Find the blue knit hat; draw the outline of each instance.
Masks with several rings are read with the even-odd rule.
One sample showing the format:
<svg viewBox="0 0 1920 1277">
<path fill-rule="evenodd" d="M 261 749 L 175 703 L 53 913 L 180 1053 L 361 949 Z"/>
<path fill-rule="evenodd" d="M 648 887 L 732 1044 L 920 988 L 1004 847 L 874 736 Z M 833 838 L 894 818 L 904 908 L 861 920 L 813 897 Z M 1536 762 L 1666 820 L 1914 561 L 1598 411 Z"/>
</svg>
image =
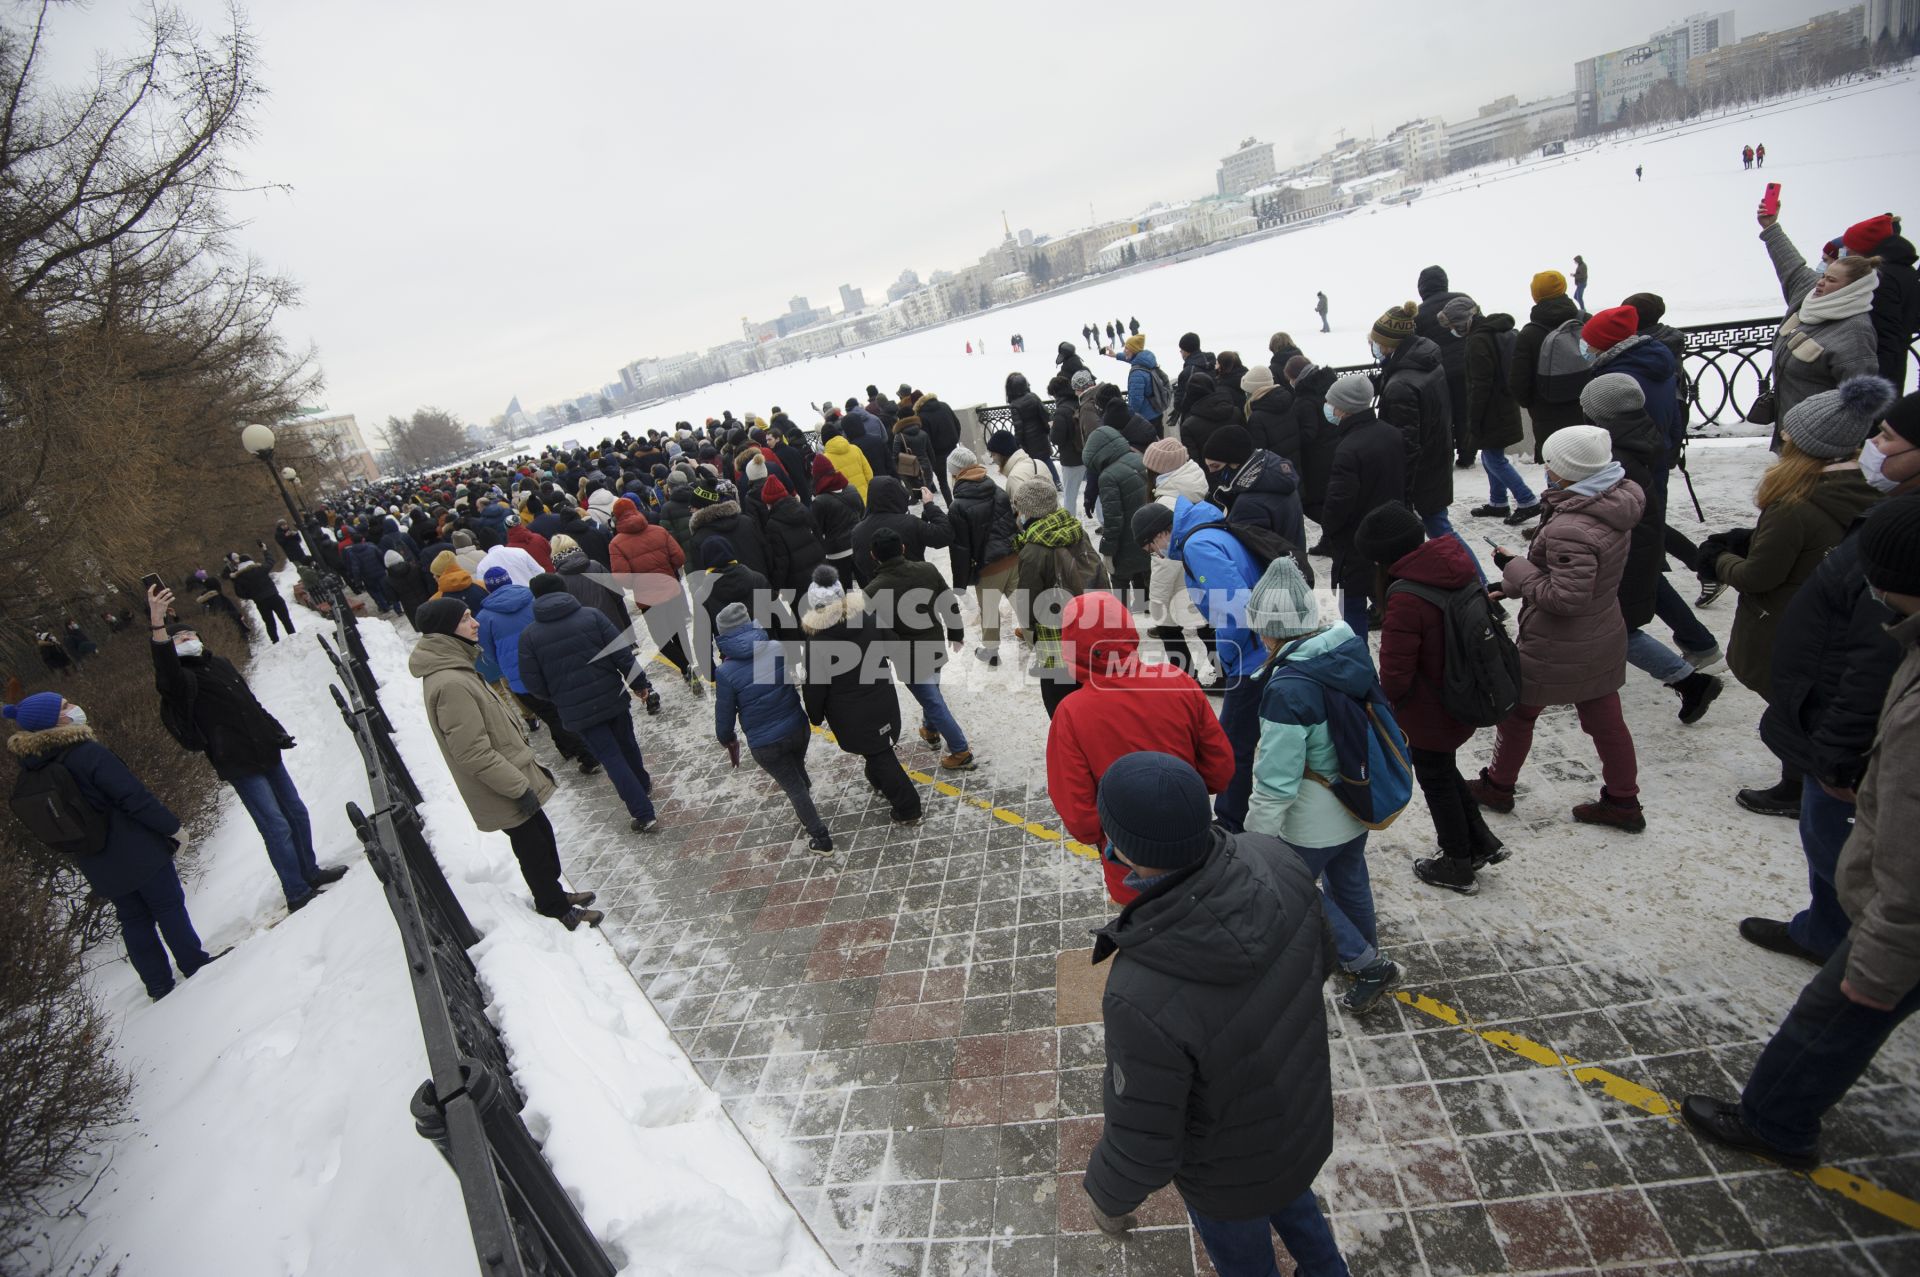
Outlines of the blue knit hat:
<svg viewBox="0 0 1920 1277">
<path fill-rule="evenodd" d="M 499 588 L 510 583 L 510 574 L 507 569 L 498 565 L 488 568 L 483 577 L 483 584 L 490 590 Z"/>
<path fill-rule="evenodd" d="M 1115 848 L 1131 863 L 1145 868 L 1173 870 L 1202 862 L 1212 845 L 1212 814 L 1205 783 L 1194 768 L 1185 761 L 1165 753 L 1143 751 L 1124 755 L 1107 769 L 1098 787 L 1097 810 L 1102 827 Z"/>
<path fill-rule="evenodd" d="M 50 729 L 58 725 L 63 699 L 59 693 L 49 691 L 26 696 L 20 703 L 0 707 L 0 714 L 9 719 L 15 720 L 22 731 L 41 731 Z"/>
</svg>

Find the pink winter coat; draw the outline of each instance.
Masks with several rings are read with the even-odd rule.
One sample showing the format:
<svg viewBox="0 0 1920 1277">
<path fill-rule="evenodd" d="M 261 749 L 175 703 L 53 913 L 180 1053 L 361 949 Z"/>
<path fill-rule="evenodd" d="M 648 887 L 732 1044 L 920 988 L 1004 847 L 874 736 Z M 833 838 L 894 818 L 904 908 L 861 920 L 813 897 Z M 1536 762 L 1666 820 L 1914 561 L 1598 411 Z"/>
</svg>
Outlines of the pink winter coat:
<svg viewBox="0 0 1920 1277">
<path fill-rule="evenodd" d="M 1629 539 L 1646 501 L 1639 486 L 1624 478 L 1601 493 L 1588 495 L 1569 489 L 1551 489 L 1542 495 L 1547 511 L 1525 557 L 1509 559 L 1504 570 L 1502 590 L 1508 597 L 1522 599 L 1517 638 L 1521 667 L 1521 700 L 1528 705 L 1546 706 L 1584 702 L 1617 691 L 1625 681 L 1627 628 L 1618 606 L 1618 590 L 1626 567 Z"/>
</svg>

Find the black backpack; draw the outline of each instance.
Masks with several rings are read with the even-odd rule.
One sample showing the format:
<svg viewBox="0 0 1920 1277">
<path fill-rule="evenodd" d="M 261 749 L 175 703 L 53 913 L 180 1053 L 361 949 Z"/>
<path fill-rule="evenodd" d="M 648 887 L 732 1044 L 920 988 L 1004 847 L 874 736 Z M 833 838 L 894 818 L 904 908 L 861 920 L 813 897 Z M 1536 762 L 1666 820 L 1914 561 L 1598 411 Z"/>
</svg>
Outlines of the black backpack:
<svg viewBox="0 0 1920 1277">
<path fill-rule="evenodd" d="M 189 693 L 182 704 L 173 697 L 163 697 L 160 706 L 160 719 L 163 727 L 174 740 L 189 752 L 204 752 L 207 747 L 207 741 L 194 720 L 193 711 L 194 694 Z"/>
<path fill-rule="evenodd" d="M 1445 636 L 1444 677 L 1438 690 L 1441 704 L 1449 715 L 1464 725 L 1477 728 L 1498 724 L 1517 706 L 1520 696 L 1520 662 L 1516 646 L 1503 625 L 1494 619 L 1484 588 L 1475 583 L 1450 591 L 1399 579 L 1389 586 L 1387 596 L 1403 591 L 1432 604 L 1442 612 Z"/>
<path fill-rule="evenodd" d="M 1314 573 L 1306 556 L 1299 553 L 1285 537 L 1262 525 L 1221 519 L 1209 521 L 1193 528 L 1182 540 L 1183 547 L 1194 535 L 1207 530 L 1222 530 L 1232 537 L 1249 553 L 1262 573 L 1276 558 L 1292 556 L 1308 585 L 1315 584 Z"/>
<path fill-rule="evenodd" d="M 97 854 L 105 848 L 108 832 L 108 815 L 88 802 L 71 774 L 57 758 L 36 769 L 23 768 L 11 795 L 10 806 L 16 818 L 39 841 L 55 851 L 76 856 Z"/>
</svg>

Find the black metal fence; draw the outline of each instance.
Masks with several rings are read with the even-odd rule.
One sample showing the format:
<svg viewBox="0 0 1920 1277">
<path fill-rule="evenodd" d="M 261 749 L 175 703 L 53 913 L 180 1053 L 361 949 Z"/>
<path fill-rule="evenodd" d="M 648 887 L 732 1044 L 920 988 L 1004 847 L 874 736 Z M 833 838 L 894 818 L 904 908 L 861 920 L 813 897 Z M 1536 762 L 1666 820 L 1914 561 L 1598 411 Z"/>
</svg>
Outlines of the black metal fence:
<svg viewBox="0 0 1920 1277">
<path fill-rule="evenodd" d="M 331 693 L 358 747 L 369 783 L 371 811 L 349 803 L 346 811 L 385 893 L 402 941 L 432 1075 L 411 1095 L 410 1108 L 417 1132 L 434 1143 L 459 1179 L 481 1272 L 486 1277 L 612 1277 L 616 1269 L 579 1215 L 518 1115 L 525 1104 L 513 1082 L 501 1038 L 485 1013 L 486 999 L 466 949 L 479 939 L 425 839 L 416 806 L 422 798 L 395 744 L 343 585 L 330 577 L 327 593 L 336 626 L 334 643 L 318 639 L 341 678 Z"/>
</svg>

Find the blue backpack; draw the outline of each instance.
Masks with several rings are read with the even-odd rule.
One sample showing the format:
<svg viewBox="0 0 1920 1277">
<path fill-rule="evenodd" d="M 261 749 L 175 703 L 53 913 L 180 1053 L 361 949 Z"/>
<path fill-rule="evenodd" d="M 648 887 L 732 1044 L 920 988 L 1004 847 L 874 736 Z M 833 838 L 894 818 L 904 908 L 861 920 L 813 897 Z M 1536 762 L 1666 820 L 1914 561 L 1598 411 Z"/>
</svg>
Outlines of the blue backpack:
<svg viewBox="0 0 1920 1277">
<path fill-rule="evenodd" d="M 1376 680 L 1363 700 L 1329 687 L 1285 661 L 1284 653 L 1275 654 L 1276 676 L 1300 678 L 1319 687 L 1326 714 L 1326 724 L 1336 751 L 1338 775 L 1329 778 L 1307 769 L 1305 778 L 1328 788 L 1350 815 L 1371 830 L 1386 829 L 1409 804 L 1414 783 L 1407 740 Z"/>
</svg>

